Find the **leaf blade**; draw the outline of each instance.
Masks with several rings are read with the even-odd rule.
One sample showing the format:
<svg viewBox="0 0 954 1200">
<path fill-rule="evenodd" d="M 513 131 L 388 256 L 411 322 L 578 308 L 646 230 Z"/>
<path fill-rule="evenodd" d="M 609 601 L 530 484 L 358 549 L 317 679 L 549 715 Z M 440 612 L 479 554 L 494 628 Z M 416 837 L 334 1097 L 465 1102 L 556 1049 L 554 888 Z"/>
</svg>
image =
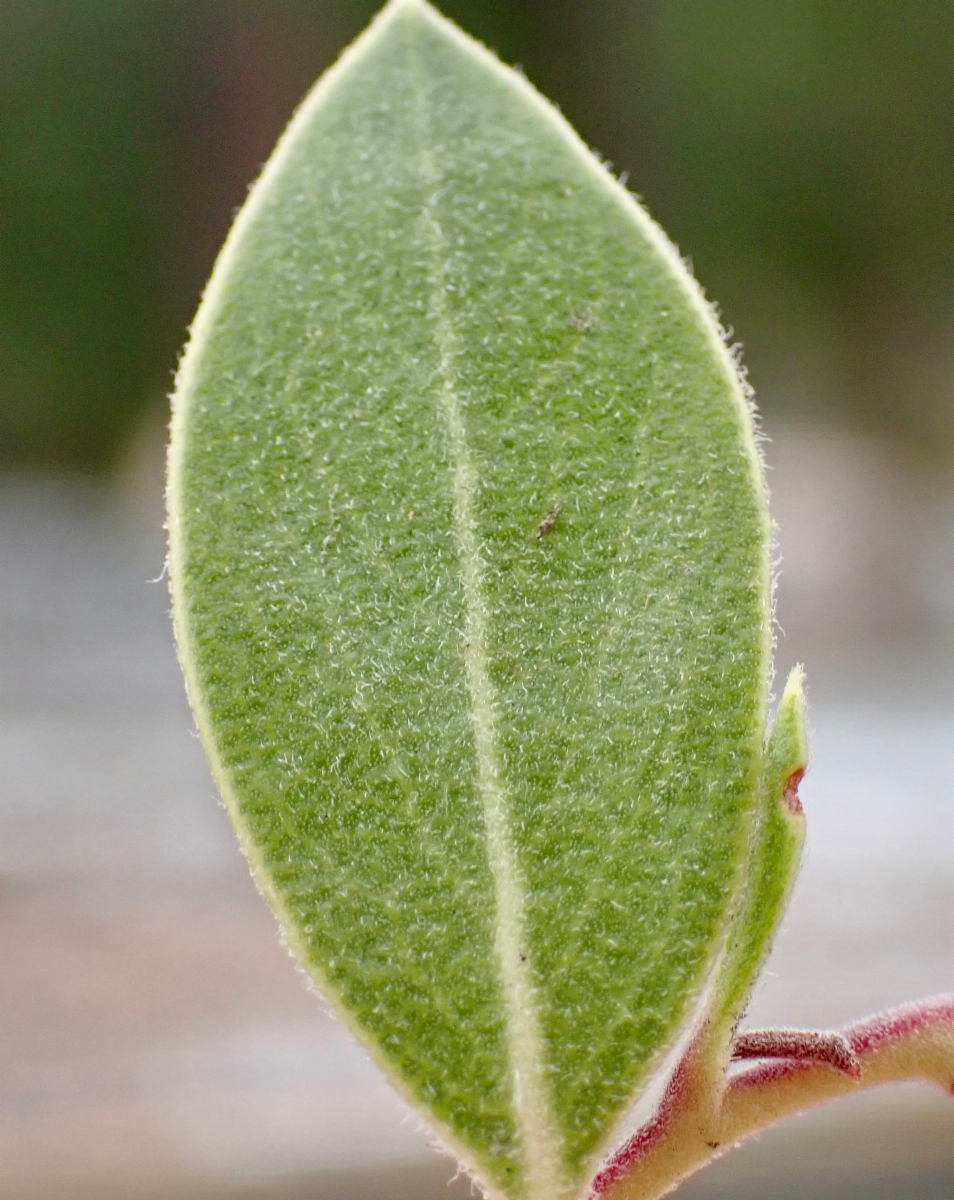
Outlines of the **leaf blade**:
<svg viewBox="0 0 954 1200">
<path fill-rule="evenodd" d="M 629 1097 L 686 1017 L 722 934 L 755 800 L 767 666 L 767 526 L 755 451 L 739 383 L 710 316 L 666 241 L 532 89 L 414 0 L 404 0 L 353 49 L 296 119 L 237 226 L 202 307 L 179 382 L 170 488 L 175 614 L 191 694 L 229 806 L 305 963 L 350 1014 L 364 1038 L 469 1159 L 508 1194 L 561 1195 L 577 1187 Z"/>
</svg>

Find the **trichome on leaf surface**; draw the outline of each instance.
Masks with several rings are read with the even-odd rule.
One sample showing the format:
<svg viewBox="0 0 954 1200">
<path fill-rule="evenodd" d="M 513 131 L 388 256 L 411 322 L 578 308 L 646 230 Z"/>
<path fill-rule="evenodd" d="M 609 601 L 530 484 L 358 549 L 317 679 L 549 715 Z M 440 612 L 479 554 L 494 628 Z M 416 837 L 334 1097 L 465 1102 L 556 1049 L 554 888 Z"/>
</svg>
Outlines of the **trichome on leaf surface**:
<svg viewBox="0 0 954 1200">
<path fill-rule="evenodd" d="M 551 1200 L 596 1194 L 650 1200 L 750 1131 L 818 1100 L 900 1077 L 954 1086 L 954 999 L 925 1002 L 836 1033 L 736 1030 L 796 875 L 804 824 L 796 788 L 807 763 L 801 673 L 793 673 L 767 735 L 772 640 L 770 525 L 749 400 L 737 365 L 703 296 L 663 233 L 533 87 L 419 0 L 393 0 L 304 102 L 237 218 L 202 303 L 176 385 L 169 478 L 171 580 L 181 660 L 206 749 L 251 867 L 301 962 L 383 1069 L 492 1197 Z M 654 1118 L 620 1147 L 627 1112 L 661 1069 L 670 1079 Z"/>
</svg>

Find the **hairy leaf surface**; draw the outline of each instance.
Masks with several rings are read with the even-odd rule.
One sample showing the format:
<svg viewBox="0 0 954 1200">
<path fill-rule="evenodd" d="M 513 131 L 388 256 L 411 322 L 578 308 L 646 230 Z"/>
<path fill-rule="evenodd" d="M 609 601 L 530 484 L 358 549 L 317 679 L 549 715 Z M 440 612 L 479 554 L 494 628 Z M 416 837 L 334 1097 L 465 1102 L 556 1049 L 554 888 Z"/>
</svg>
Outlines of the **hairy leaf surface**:
<svg viewBox="0 0 954 1200">
<path fill-rule="evenodd" d="M 395 0 L 307 98 L 237 220 L 199 312 L 178 381 L 170 462 L 170 537 L 175 619 L 191 699 L 219 784 L 259 883 L 276 908 L 303 963 L 393 1079 L 497 1194 L 548 1200 L 578 1192 L 631 1098 L 684 1026 L 724 937 L 744 868 L 760 782 L 769 652 L 768 520 L 744 390 L 702 297 L 659 230 L 531 86 L 417 0 Z"/>
</svg>

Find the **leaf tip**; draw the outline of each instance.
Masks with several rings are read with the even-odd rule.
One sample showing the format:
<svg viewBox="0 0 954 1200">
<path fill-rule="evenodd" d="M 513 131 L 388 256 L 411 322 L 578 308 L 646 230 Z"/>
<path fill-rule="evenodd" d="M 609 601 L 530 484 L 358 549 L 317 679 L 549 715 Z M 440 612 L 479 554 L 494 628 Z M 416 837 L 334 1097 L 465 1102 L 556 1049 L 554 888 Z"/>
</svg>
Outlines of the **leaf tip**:
<svg viewBox="0 0 954 1200">
<path fill-rule="evenodd" d="M 806 709 L 805 690 L 805 674 L 804 667 L 800 664 L 796 664 L 789 673 L 780 703 L 780 711 L 786 707 L 798 708 L 803 723 Z"/>
<path fill-rule="evenodd" d="M 400 16 L 405 14 L 423 16 L 441 16 L 438 10 L 426 0 L 389 0 L 379 15 L 383 18 Z"/>
</svg>

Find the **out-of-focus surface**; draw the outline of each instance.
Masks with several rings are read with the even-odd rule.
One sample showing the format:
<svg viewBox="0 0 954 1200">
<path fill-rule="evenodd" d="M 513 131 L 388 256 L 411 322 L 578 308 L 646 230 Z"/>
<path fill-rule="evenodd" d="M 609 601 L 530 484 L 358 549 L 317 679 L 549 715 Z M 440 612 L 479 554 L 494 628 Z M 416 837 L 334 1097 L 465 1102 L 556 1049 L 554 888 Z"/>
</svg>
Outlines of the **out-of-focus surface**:
<svg viewBox="0 0 954 1200">
<path fill-rule="evenodd" d="M 4 765 L 0 799 L 0 1190 L 6 1200 L 213 1198 L 353 1200 L 443 1196 L 454 1168 L 432 1154 L 414 1120 L 304 984 L 248 878 L 192 729 L 169 631 L 158 499 L 158 448 L 146 444 L 119 487 L 9 477 L 0 484 L 0 743 Z M 751 1021 L 831 1026 L 908 998 L 954 988 L 954 616 L 945 591 L 954 515 L 910 515 L 903 467 L 892 491 L 880 445 L 785 432 L 769 450 L 786 563 L 780 590 L 781 663 L 804 657 L 812 686 L 813 765 L 803 790 L 810 831 L 805 866 L 784 934 L 754 1001 Z M 687 1197 L 848 1196 L 922 1200 L 954 1193 L 954 1102 L 925 1088 L 904 1086 L 795 1120 L 719 1163 L 685 1188 Z"/>
<path fill-rule="evenodd" d="M 0 480 L 0 1195 L 9 1200 L 420 1200 L 468 1194 L 405 1110 L 304 984 L 248 878 L 192 730 L 168 626 L 160 524 L 162 401 L 190 315 L 231 216 L 299 97 L 378 6 L 370 0 L 6 0 L 0 17 Z M 812 696 L 813 766 L 802 788 L 810 829 L 805 869 L 750 1020 L 829 1026 L 931 991 L 954 990 L 954 221 L 954 7 L 940 0 L 874 6 L 865 0 L 590 0 L 448 0 L 443 9 L 522 67 L 646 199 L 741 337 L 773 442 L 767 452 L 781 547 L 779 675 L 804 660 Z M 915 1085 L 858 1097 L 792 1121 L 720 1161 L 682 1189 L 688 1200 L 939 1200 L 954 1195 L 954 1100 Z"/>
</svg>

